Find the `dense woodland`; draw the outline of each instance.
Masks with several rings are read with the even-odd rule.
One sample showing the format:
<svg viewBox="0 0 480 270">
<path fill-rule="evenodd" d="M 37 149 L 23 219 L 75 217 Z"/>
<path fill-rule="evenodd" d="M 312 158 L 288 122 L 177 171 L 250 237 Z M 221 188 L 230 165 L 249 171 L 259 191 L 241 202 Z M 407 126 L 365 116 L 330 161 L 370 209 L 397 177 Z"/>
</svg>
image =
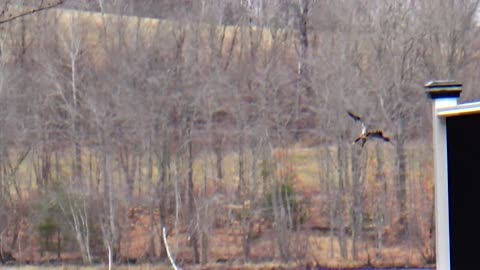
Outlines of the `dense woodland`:
<svg viewBox="0 0 480 270">
<path fill-rule="evenodd" d="M 435 263 L 430 105 L 422 86 L 431 79 L 454 79 L 463 83 L 462 102 L 480 98 L 479 81 L 480 55 L 476 15 L 479 0 L 365 1 L 335 0 L 225 0 L 61 1 L 1 1 L 0 9 L 0 261 L 39 261 L 45 258 L 67 259 L 66 254 L 77 256 L 83 263 L 104 262 L 109 248 L 116 263 L 131 259 L 157 262 L 166 259 L 160 228 L 167 227 L 178 262 L 208 264 L 220 259 L 239 262 L 277 261 L 326 264 L 330 260 L 386 264 L 395 262 L 384 251 L 390 249 L 415 255 L 417 265 Z M 392 143 L 369 142 L 363 147 L 351 143 L 360 130 L 345 111 L 354 111 L 390 136 Z M 137 226 L 147 232 L 142 255 L 131 255 L 127 247 Z M 239 251 L 230 256 L 218 253 L 218 241 L 236 246 Z M 27 14 L 26 9 L 41 9 L 50 5 L 55 6 Z M 315 244 L 318 239 L 326 239 L 324 246 Z M 237 235 L 237 240 L 227 240 L 230 235 Z"/>
</svg>

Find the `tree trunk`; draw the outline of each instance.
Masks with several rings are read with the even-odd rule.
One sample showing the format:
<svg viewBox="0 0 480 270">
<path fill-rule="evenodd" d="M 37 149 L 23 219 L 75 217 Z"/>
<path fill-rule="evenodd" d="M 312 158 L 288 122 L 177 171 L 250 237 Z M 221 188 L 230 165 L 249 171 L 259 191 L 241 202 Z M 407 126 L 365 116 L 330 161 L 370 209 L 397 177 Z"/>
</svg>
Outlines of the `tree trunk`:
<svg viewBox="0 0 480 270">
<path fill-rule="evenodd" d="M 407 192 L 407 185 L 406 164 L 405 141 L 403 138 L 403 131 L 401 131 L 398 137 L 398 139 L 395 145 L 395 150 L 397 162 L 397 200 L 399 208 L 398 230 L 398 236 L 401 240 L 406 234 L 408 226 L 408 215 Z"/>
<path fill-rule="evenodd" d="M 162 228 L 167 227 L 167 204 L 166 189 L 169 166 L 170 161 L 168 147 L 169 141 L 167 136 L 167 132 L 165 132 L 163 147 L 162 151 L 163 153 L 159 161 L 161 170 L 160 174 L 160 178 L 158 182 L 157 193 L 158 198 L 159 197 L 159 206 L 160 223 Z M 167 259 L 166 249 L 165 245 L 161 243 L 161 251 L 160 251 L 162 259 Z"/>
<path fill-rule="evenodd" d="M 354 145 L 351 152 L 351 167 L 352 171 L 351 175 L 352 191 L 352 196 L 351 219 L 352 241 L 352 255 L 354 260 L 358 260 L 358 244 L 362 238 L 363 216 L 363 192 L 362 183 L 363 169 L 361 165 L 361 158 L 367 159 L 367 148 L 356 147 L 358 145 Z"/>
<path fill-rule="evenodd" d="M 335 202 L 328 205 L 328 217 L 329 224 L 328 222 L 329 230 L 329 257 L 330 259 L 334 258 L 334 228 L 336 223 L 335 220 L 335 203 L 337 195 L 333 194 L 335 189 L 332 183 L 334 180 L 334 173 L 332 172 L 333 162 L 331 159 L 330 150 L 328 147 L 324 147 L 325 155 L 325 181 L 320 180 L 321 189 L 322 191 L 324 187 L 329 202 Z M 319 157 L 321 157 L 321 153 L 319 153 Z"/>
<path fill-rule="evenodd" d="M 188 165 L 187 188 L 187 204 L 190 220 L 195 224 L 191 224 L 189 233 L 190 239 L 192 245 L 194 256 L 194 262 L 199 264 L 200 258 L 199 246 L 198 239 L 198 232 L 196 224 L 198 221 L 196 217 L 196 212 L 194 200 L 194 194 L 193 171 L 193 145 L 190 127 L 187 131 L 188 141 L 187 145 Z"/>
<path fill-rule="evenodd" d="M 150 197 L 151 195 L 150 202 L 149 210 L 150 224 L 150 240 L 149 247 L 147 252 L 147 256 L 152 263 L 155 259 L 156 255 L 155 248 L 155 238 L 156 234 L 155 225 L 155 212 L 154 210 L 156 206 L 155 202 L 156 202 L 155 198 L 161 193 L 154 192 L 153 175 L 153 159 L 151 151 L 153 147 L 150 140 L 148 155 L 147 160 L 147 173 L 146 180 L 148 184 L 149 191 Z M 165 226 L 159 226 L 162 228 Z"/>
<path fill-rule="evenodd" d="M 217 179 L 219 180 L 223 180 L 223 159 L 222 144 L 222 140 L 219 135 L 218 135 L 214 137 L 214 152 L 216 159 L 216 171 Z"/>
<path fill-rule="evenodd" d="M 300 89 L 306 92 L 307 96 L 313 96 L 313 92 L 309 83 L 309 78 L 307 64 L 307 54 L 309 46 L 308 37 L 308 20 L 309 8 L 310 0 L 298 0 L 298 38 L 299 42 L 298 57 L 298 66 L 297 71 Z M 301 96 L 300 93 L 298 98 Z"/>
<path fill-rule="evenodd" d="M 74 171 L 75 183 L 80 186 L 83 179 L 82 160 L 81 155 L 81 149 L 80 145 L 77 140 L 74 143 L 74 157 L 75 155 L 74 164 Z M 77 127 L 75 127 L 75 130 L 77 130 Z M 74 132 L 77 134 L 77 131 Z"/>
<path fill-rule="evenodd" d="M 201 256 L 200 261 L 201 265 L 204 265 L 208 263 L 208 235 L 206 232 L 202 231 L 200 235 Z"/>
<path fill-rule="evenodd" d="M 383 234 L 385 226 L 386 212 L 386 206 L 387 184 L 385 179 L 384 168 L 384 157 L 382 149 L 378 143 L 375 147 L 376 153 L 377 168 L 376 177 L 377 183 L 379 187 L 377 196 L 379 197 L 376 201 L 376 218 L 375 216 L 376 224 L 376 245 L 377 251 L 376 255 L 379 259 L 381 254 L 380 252 L 383 248 Z"/>
<path fill-rule="evenodd" d="M 251 236 L 253 228 L 253 223 L 250 219 L 249 217 L 245 217 L 242 221 L 242 242 L 243 252 L 244 262 L 247 263 L 250 261 L 251 241 Z M 250 210 L 246 210 L 244 211 L 248 211 Z"/>
<path fill-rule="evenodd" d="M 346 259 L 348 257 L 347 242 L 345 228 L 346 221 L 345 217 L 346 205 L 346 192 L 345 194 L 347 179 L 347 172 L 348 164 L 346 156 L 346 152 L 343 146 L 340 143 L 337 150 L 338 174 L 338 193 L 337 193 L 335 206 L 337 215 L 334 229 L 338 230 L 338 239 L 340 251 L 340 255 L 342 259 Z"/>
<path fill-rule="evenodd" d="M 239 137 L 239 141 L 238 168 L 238 176 L 239 180 L 237 188 L 237 198 L 238 200 L 242 198 L 243 193 L 243 189 L 245 188 L 245 159 L 245 140 L 243 132 L 243 126 L 241 129 L 241 134 L 239 134 L 240 138 Z"/>
</svg>

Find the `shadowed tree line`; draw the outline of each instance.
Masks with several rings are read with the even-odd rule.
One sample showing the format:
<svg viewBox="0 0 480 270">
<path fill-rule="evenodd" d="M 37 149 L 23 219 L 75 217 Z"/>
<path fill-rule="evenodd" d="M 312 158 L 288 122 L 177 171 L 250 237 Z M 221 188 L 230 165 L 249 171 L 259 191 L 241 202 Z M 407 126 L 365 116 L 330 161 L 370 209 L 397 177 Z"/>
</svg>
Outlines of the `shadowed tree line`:
<svg viewBox="0 0 480 270">
<path fill-rule="evenodd" d="M 285 261 L 309 259 L 309 220 L 319 215 L 324 222 L 315 229 L 325 229 L 330 240 L 329 257 L 358 260 L 365 253 L 381 261 L 383 247 L 398 245 L 417 252 L 426 263 L 435 261 L 432 187 L 430 153 L 430 106 L 423 93 L 422 84 L 430 78 L 454 78 L 466 84 L 462 99 L 471 100 L 480 96 L 475 86 L 478 79 L 478 46 L 475 16 L 479 0 L 377 1 L 252 0 L 248 1 L 99 1 L 65 1 L 56 8 L 27 13 L 20 10 L 16 19 L 0 20 L 0 256 L 4 262 L 20 251 L 19 233 L 29 224 L 34 227 L 43 250 L 58 252 L 78 251 L 85 264 L 104 257 L 109 248 L 118 261 L 129 231 L 132 209 L 144 209 L 152 221 L 147 224 L 150 237 L 148 259 L 165 259 L 164 247 L 157 240 L 164 225 L 174 234 L 186 233 L 193 263 L 208 263 L 214 229 L 232 226 L 240 228 L 243 261 L 253 260 L 252 247 L 262 225 L 271 229 L 272 257 Z M 318 192 L 310 194 L 295 185 L 302 168 L 295 168 L 293 144 L 316 151 Z M 368 143 L 364 149 L 351 143 L 360 130 L 347 115 L 347 109 L 356 112 L 383 129 L 392 140 L 392 144 Z M 27 1 L 10 1 L 0 9 L 14 10 L 9 4 L 32 5 Z M 321 207 L 312 207 L 308 200 L 320 197 Z"/>
</svg>

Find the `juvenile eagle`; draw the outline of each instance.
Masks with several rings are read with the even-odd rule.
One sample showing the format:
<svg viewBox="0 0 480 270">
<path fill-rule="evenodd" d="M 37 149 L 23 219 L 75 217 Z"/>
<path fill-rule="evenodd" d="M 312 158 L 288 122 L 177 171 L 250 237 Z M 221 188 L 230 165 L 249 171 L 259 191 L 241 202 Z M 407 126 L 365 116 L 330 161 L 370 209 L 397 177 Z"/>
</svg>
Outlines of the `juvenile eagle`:
<svg viewBox="0 0 480 270">
<path fill-rule="evenodd" d="M 361 125 L 361 132 L 359 136 L 355 139 L 354 143 L 356 143 L 361 140 L 361 146 L 363 147 L 367 140 L 371 138 L 376 138 L 381 139 L 386 142 L 390 142 L 390 138 L 385 136 L 384 136 L 382 131 L 377 129 L 375 130 L 369 130 L 366 125 L 359 116 L 349 111 L 347 111 L 348 115 L 353 118 L 355 122 L 359 122 Z"/>
</svg>

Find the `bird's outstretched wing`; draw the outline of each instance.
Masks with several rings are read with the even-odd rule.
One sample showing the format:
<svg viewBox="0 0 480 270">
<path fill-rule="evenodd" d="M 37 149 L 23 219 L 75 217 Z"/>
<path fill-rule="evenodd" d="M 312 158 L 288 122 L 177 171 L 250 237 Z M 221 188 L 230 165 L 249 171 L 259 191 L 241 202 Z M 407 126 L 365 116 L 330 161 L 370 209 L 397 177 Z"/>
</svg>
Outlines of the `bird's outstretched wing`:
<svg viewBox="0 0 480 270">
<path fill-rule="evenodd" d="M 380 130 L 376 130 L 372 131 L 368 131 L 367 133 L 367 137 L 372 138 L 378 138 L 384 140 L 384 141 L 389 142 L 390 140 L 390 138 L 383 135 L 383 132 Z"/>
<path fill-rule="evenodd" d="M 360 122 L 364 123 L 363 122 L 361 119 L 361 117 L 349 111 L 347 111 L 348 115 L 353 118 L 356 122 Z"/>
<path fill-rule="evenodd" d="M 365 123 L 363 121 L 361 117 L 349 111 L 347 111 L 348 115 L 352 118 L 353 118 L 355 122 L 359 122 L 361 125 L 361 134 L 365 134 L 367 131 L 367 127 Z"/>
</svg>

